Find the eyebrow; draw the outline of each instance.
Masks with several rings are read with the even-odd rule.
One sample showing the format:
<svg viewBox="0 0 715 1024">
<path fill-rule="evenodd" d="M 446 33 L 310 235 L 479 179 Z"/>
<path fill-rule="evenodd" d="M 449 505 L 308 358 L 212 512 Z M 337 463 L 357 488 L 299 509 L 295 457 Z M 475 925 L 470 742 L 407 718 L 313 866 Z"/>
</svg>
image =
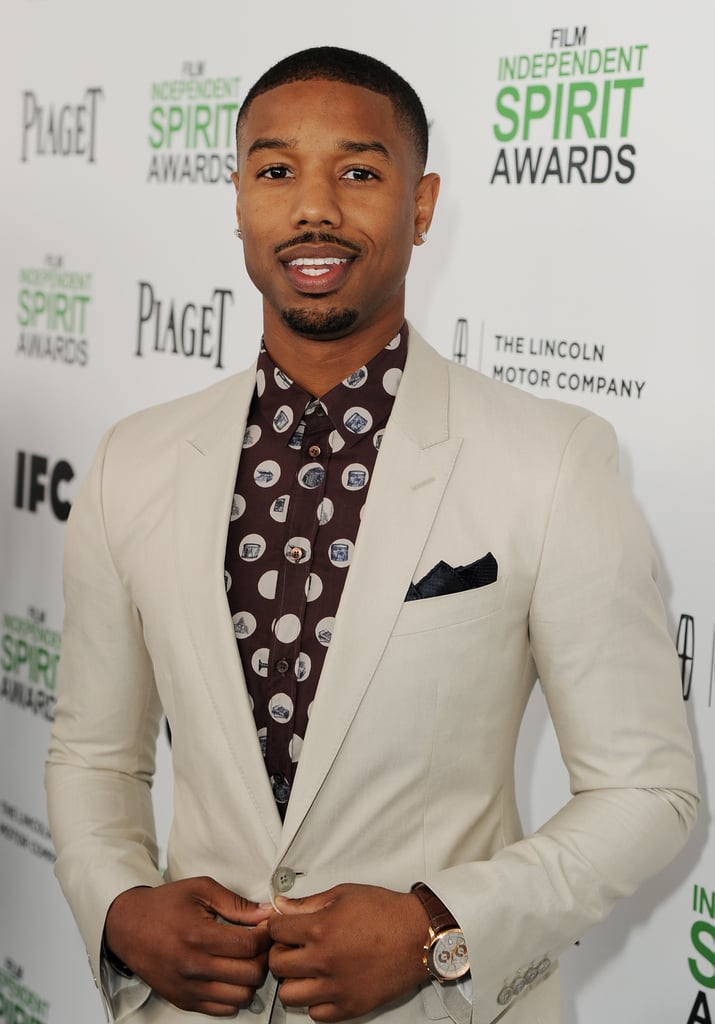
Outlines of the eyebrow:
<svg viewBox="0 0 715 1024">
<path fill-rule="evenodd" d="M 346 139 L 339 139 L 336 143 L 336 149 L 346 153 L 363 153 L 370 152 L 380 154 L 391 164 L 392 160 L 388 149 L 384 144 L 376 140 L 370 141 L 361 141 Z M 294 138 L 260 137 L 252 143 L 246 155 L 250 157 L 253 153 L 268 150 L 289 150 L 297 148 L 298 140 Z"/>
</svg>

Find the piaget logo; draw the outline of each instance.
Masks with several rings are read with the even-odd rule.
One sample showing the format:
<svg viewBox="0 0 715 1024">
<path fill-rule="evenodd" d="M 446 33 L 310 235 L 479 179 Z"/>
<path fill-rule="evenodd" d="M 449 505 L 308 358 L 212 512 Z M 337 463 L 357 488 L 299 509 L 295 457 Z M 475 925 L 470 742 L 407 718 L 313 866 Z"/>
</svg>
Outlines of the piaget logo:
<svg viewBox="0 0 715 1024">
<path fill-rule="evenodd" d="M 0 687 L 0 697 L 8 703 L 49 721 L 53 721 L 56 696 L 57 669 L 60 657 L 60 633 L 46 626 L 44 612 L 30 608 L 26 617 L 7 613 L 3 614 L 1 655 L 2 679 Z"/>
<path fill-rule="evenodd" d="M 33 90 L 25 90 L 22 95 L 22 128 L 21 161 L 26 162 L 35 157 L 49 156 L 80 157 L 91 163 L 96 162 L 98 109 L 99 100 L 103 98 L 103 89 L 95 86 L 86 88 L 80 102 L 59 104 L 42 101 Z"/>
<path fill-rule="evenodd" d="M 92 274 L 69 269 L 64 266 L 64 257 L 60 255 L 47 255 L 43 267 L 22 268 L 19 273 L 18 311 L 17 320 L 21 329 L 15 354 L 21 356 L 82 367 L 87 366 L 89 355 L 89 342 L 87 338 L 88 313 L 91 301 Z"/>
<path fill-rule="evenodd" d="M 686 1024 L 715 1024 L 715 891 L 697 884 L 693 886 L 692 909 L 695 916 L 690 932 L 691 954 L 688 959 L 688 966 L 692 977 L 699 987 L 692 1007 L 686 1020 Z M 711 1004 L 714 1012 L 711 1016 Z"/>
<path fill-rule="evenodd" d="M 499 57 L 497 71 L 498 89 L 495 102 L 497 118 L 491 129 L 499 146 L 490 179 L 490 184 L 601 184 L 610 181 L 628 185 L 635 179 L 637 150 L 632 140 L 645 83 L 648 44 L 642 43 L 596 47 L 588 46 L 588 27 L 570 28 L 551 29 L 548 50 Z"/>
<path fill-rule="evenodd" d="M 5 959 L 4 966 L 0 968 L 0 1024 L 41 1024 L 48 1020 L 49 1010 L 49 1003 L 23 983 L 23 969 L 9 958 Z"/>
<path fill-rule="evenodd" d="M 180 78 L 153 82 L 150 87 L 151 105 L 149 117 L 150 126 L 148 141 L 152 151 L 147 176 L 148 181 L 160 183 L 204 183 L 229 182 L 231 173 L 236 169 L 234 130 L 238 107 L 239 77 L 212 77 L 205 75 L 204 61 L 187 61 L 182 64 Z"/>
</svg>

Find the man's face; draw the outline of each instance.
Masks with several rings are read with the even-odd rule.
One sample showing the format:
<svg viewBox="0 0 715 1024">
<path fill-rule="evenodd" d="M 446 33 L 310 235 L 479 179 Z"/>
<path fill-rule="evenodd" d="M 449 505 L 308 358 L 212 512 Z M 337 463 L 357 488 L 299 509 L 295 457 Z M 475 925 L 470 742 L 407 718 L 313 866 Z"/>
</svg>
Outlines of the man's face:
<svg viewBox="0 0 715 1024">
<path fill-rule="evenodd" d="M 237 218 L 242 231 L 246 265 L 250 277 L 264 297 L 264 325 L 268 336 L 272 329 L 288 329 L 305 338 L 331 340 L 362 330 L 393 331 L 400 327 L 404 304 L 404 283 L 413 246 L 420 232 L 428 229 L 439 187 L 436 175 L 423 176 L 410 139 L 398 125 L 390 99 L 361 87 L 322 80 L 285 84 L 257 97 L 250 106 L 240 134 L 238 174 L 233 177 L 237 188 Z"/>
</svg>

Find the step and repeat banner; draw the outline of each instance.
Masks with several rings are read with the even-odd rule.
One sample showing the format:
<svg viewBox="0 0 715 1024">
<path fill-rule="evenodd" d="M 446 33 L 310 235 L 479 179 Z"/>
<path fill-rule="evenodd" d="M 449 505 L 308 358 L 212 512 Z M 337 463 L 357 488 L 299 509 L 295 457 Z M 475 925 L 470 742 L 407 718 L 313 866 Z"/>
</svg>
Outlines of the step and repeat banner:
<svg viewBox="0 0 715 1024">
<path fill-rule="evenodd" d="M 681 6 L 642 0 L 547 0 L 427 4 L 420 0 L 309 6 L 278 0 L 264 7 L 234 1 L 6 0 L 3 18 L 0 301 L 0 613 L 2 628 L 0 703 L 0 1024 L 74 1024 L 102 1020 L 103 1013 L 75 927 L 55 880 L 41 774 L 54 708 L 62 620 L 61 557 L 65 522 L 100 435 L 112 422 L 135 409 L 204 387 L 253 361 L 261 333 L 260 301 L 245 273 L 234 228 L 234 120 L 247 88 L 270 63 L 304 46 L 333 43 L 367 51 L 393 65 L 419 90 L 431 123 L 430 169 L 442 173 L 442 194 L 427 245 L 415 251 L 407 295 L 409 317 L 442 353 L 536 395 L 580 403 L 612 421 L 622 441 L 622 467 L 648 520 L 662 564 L 661 587 L 680 660 L 683 692 L 698 752 L 704 805 L 693 839 L 679 859 L 564 956 L 564 1020 L 573 1024 L 707 1024 L 715 1020 L 715 844 L 706 803 L 715 782 L 715 551 L 713 279 L 715 146 L 711 94 L 715 4 L 699 0 Z M 542 696 L 537 690 L 527 711 L 518 757 L 520 803 L 526 828 L 534 829 L 568 797 L 567 782 Z M 155 797 L 159 834 L 165 838 L 172 810 L 168 746 L 162 737 Z"/>
</svg>

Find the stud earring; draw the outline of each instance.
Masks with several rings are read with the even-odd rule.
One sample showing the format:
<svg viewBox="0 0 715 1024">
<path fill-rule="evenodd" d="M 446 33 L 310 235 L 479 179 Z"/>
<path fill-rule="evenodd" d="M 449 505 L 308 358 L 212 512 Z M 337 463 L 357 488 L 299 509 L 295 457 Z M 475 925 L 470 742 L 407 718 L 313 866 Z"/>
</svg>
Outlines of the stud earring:
<svg viewBox="0 0 715 1024">
<path fill-rule="evenodd" d="M 242 232 L 240 228 L 236 227 L 235 229 L 234 227 L 234 234 L 240 241 L 243 237 Z"/>
<path fill-rule="evenodd" d="M 420 243 L 423 244 L 427 241 L 427 232 L 425 231 L 421 231 L 423 232 L 419 232 L 418 236 L 420 240 Z"/>
</svg>

